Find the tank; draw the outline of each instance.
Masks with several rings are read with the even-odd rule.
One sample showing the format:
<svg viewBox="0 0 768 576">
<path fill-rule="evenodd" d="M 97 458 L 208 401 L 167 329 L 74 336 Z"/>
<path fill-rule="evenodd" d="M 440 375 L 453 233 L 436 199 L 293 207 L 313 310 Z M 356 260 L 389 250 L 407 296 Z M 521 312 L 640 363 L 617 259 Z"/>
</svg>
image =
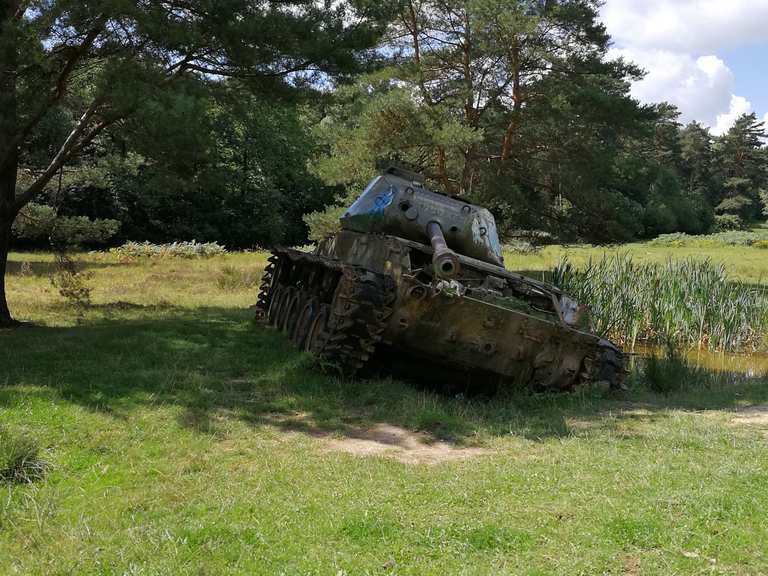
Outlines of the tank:
<svg viewBox="0 0 768 576">
<path fill-rule="evenodd" d="M 505 269 L 496 223 L 489 210 L 428 189 L 419 175 L 393 167 L 374 179 L 341 219 L 341 231 L 319 244 L 313 253 L 284 248 L 274 249 L 264 275 L 257 305 L 258 317 L 287 335 L 297 347 L 315 356 L 321 369 L 352 377 L 378 353 L 396 363 L 404 358 L 449 368 L 455 374 L 473 374 L 473 381 L 485 380 L 508 386 L 526 386 L 537 391 L 570 391 L 581 385 L 595 382 L 621 388 L 625 374 L 625 356 L 616 345 L 581 328 L 584 324 L 584 308 L 556 287 Z"/>
</svg>

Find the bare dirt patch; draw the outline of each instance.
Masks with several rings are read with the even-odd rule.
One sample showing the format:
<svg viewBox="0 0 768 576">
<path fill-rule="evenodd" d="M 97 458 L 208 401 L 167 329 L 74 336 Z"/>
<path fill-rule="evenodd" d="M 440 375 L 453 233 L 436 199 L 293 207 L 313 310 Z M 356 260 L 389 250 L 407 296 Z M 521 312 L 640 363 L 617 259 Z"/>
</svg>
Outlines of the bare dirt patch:
<svg viewBox="0 0 768 576">
<path fill-rule="evenodd" d="M 768 426 L 768 404 L 762 404 L 744 408 L 736 411 L 732 419 L 732 423 L 739 425 L 751 425 Z"/>
<path fill-rule="evenodd" d="M 453 443 L 439 440 L 427 433 L 413 431 L 396 425 L 381 423 L 368 428 L 349 425 L 345 425 L 336 430 L 323 429 L 315 425 L 307 413 L 297 413 L 287 417 L 283 415 L 267 418 L 275 428 L 288 435 L 299 434 L 309 436 L 321 442 L 323 450 L 331 452 L 342 452 L 361 457 L 379 456 L 391 458 L 406 464 L 438 464 L 442 462 L 461 460 L 494 453 L 490 450 L 476 447 L 460 447 Z"/>
<path fill-rule="evenodd" d="M 397 426 L 386 424 L 378 424 L 372 428 L 348 430 L 343 438 L 328 438 L 325 445 L 328 450 L 339 451 L 358 456 L 381 456 L 390 457 L 406 464 L 437 464 L 443 462 L 461 460 L 488 454 L 492 452 L 481 448 L 463 448 L 444 441 L 432 441 L 431 437 L 424 433 L 411 431 Z"/>
<path fill-rule="evenodd" d="M 638 576 L 641 572 L 641 564 L 639 558 L 631 555 L 628 555 L 623 558 L 623 569 L 622 574 L 625 576 Z"/>
</svg>

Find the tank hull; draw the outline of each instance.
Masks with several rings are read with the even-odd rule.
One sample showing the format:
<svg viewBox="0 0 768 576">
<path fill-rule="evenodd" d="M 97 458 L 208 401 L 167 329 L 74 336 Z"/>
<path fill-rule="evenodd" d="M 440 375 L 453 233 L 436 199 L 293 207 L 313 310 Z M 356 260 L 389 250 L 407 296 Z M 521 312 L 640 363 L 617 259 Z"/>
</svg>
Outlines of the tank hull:
<svg viewBox="0 0 768 576">
<path fill-rule="evenodd" d="M 393 306 L 394 312 L 384 333 L 383 341 L 395 348 L 411 351 L 461 370 L 479 370 L 500 376 L 510 385 L 524 385 L 543 390 L 567 391 L 590 379 L 593 360 L 600 352 L 601 340 L 595 336 L 563 328 L 555 324 L 470 297 L 438 294 L 419 300 L 406 297 L 398 300 Z"/>
</svg>

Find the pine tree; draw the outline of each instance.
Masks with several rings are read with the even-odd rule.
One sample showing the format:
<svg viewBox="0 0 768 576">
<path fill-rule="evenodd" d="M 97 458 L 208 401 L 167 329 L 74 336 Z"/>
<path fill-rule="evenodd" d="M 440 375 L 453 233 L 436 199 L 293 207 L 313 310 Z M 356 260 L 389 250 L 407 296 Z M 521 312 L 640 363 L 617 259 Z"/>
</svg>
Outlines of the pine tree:
<svg viewBox="0 0 768 576">
<path fill-rule="evenodd" d="M 719 203 L 716 208 L 720 221 L 731 226 L 742 225 L 760 218 L 761 208 L 760 190 L 764 189 L 768 180 L 768 169 L 762 144 L 766 136 L 764 123 L 758 120 L 757 116 L 753 113 L 741 116 L 730 130 L 717 141 L 717 153 L 722 181 L 722 189 L 719 195 Z"/>
</svg>

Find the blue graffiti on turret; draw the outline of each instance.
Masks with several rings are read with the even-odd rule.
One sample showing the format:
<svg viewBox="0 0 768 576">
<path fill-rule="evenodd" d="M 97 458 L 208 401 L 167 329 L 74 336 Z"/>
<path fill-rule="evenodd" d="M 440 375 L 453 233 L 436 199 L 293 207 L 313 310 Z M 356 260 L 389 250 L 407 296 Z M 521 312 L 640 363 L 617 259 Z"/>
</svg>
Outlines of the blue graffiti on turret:
<svg viewBox="0 0 768 576">
<path fill-rule="evenodd" d="M 370 215 L 383 216 L 384 212 L 388 206 L 390 206 L 393 201 L 395 194 L 395 187 L 391 187 L 381 193 L 374 199 L 374 206 L 369 213 Z"/>
</svg>

